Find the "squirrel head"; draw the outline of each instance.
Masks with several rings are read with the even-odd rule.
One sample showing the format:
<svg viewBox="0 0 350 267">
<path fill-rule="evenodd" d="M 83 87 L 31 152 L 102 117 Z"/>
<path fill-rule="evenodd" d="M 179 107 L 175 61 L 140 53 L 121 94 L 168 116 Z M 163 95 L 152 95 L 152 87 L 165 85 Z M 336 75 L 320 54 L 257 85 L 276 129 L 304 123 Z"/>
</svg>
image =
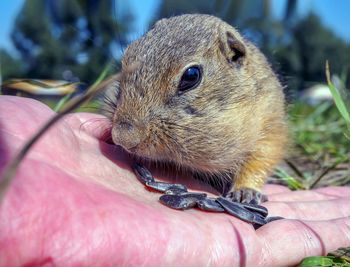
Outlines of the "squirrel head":
<svg viewBox="0 0 350 267">
<path fill-rule="evenodd" d="M 254 141 L 259 138 L 257 117 L 259 101 L 262 89 L 261 81 L 273 75 L 264 57 L 252 44 L 245 40 L 232 26 L 213 16 L 197 14 L 193 15 L 185 15 L 159 20 L 145 36 L 129 45 L 123 56 L 121 79 L 109 86 L 107 95 L 113 103 L 112 127 L 112 138 L 114 143 L 123 147 L 128 151 L 142 157 L 157 161 L 166 161 L 200 171 L 220 171 L 225 168 L 233 169 L 232 163 L 239 165 L 249 151 L 253 149 Z M 127 70 L 131 67 L 132 71 Z"/>
</svg>

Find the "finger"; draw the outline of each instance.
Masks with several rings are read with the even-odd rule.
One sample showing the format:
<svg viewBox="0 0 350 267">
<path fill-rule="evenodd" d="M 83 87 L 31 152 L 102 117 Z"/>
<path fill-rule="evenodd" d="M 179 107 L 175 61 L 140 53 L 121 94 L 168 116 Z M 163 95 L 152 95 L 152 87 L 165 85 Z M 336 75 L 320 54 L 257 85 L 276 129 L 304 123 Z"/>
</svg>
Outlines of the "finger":
<svg viewBox="0 0 350 267">
<path fill-rule="evenodd" d="M 316 189 L 314 190 L 317 192 L 321 194 L 327 195 L 330 196 L 338 196 L 336 197 L 349 196 L 350 194 L 350 187 L 348 186 L 334 186 L 330 187 L 324 187 Z"/>
<path fill-rule="evenodd" d="M 112 125 L 110 121 L 107 117 L 98 114 L 84 113 L 75 113 L 67 115 L 64 119 L 73 129 L 77 129 L 79 130 L 77 134 L 82 134 L 82 132 L 86 133 L 91 136 L 97 139 L 101 140 L 105 140 L 111 135 L 108 135 L 111 129 Z"/>
<path fill-rule="evenodd" d="M 55 113 L 47 106 L 43 104 L 38 101 L 31 99 L 12 96 L 6 96 L 0 95 L 0 121 L 2 125 L 0 130 L 10 134 L 14 135 L 20 139 L 19 141 L 24 139 L 25 140 L 31 137 L 41 126 L 47 120 L 52 117 Z"/>
<path fill-rule="evenodd" d="M 314 220 L 326 220 L 350 216 L 350 197 L 344 197 L 335 199 L 315 201 L 297 202 L 267 202 L 263 204 L 268 208 L 269 212 L 269 216 L 281 216 L 287 218 L 295 219 Z"/>
<path fill-rule="evenodd" d="M 12 132 L 17 136 L 21 136 L 25 141 L 29 138 L 47 121 L 55 115 L 55 112 L 45 105 L 37 100 L 12 96 L 0 96 L 0 121 L 6 121 L 7 132 Z M 108 119 L 101 115 L 85 113 L 73 113 L 75 114 L 70 114 L 64 117 L 63 121 L 71 126 L 71 128 L 81 130 L 98 139 L 102 139 L 104 136 L 107 129 L 111 126 Z M 7 116 L 10 114 L 11 112 L 11 117 Z"/>
<path fill-rule="evenodd" d="M 313 190 L 304 190 L 285 192 L 274 194 L 269 195 L 269 201 L 305 201 L 326 200 L 333 199 L 350 195 L 350 187 L 347 187 L 344 186 L 340 187 L 326 187 Z"/>
<path fill-rule="evenodd" d="M 262 259 L 266 266 L 289 266 L 298 264 L 303 258 L 308 256 L 323 255 L 340 247 L 350 245 L 350 217 L 335 220 L 322 222 L 318 221 L 311 221 L 287 220 L 275 221 L 261 228 L 257 233 L 265 246 L 263 246 Z"/>
<path fill-rule="evenodd" d="M 287 193 L 292 191 L 288 188 L 288 187 L 280 185 L 274 184 L 266 184 L 262 189 L 262 190 L 264 194 L 269 196 L 274 194 Z"/>
</svg>

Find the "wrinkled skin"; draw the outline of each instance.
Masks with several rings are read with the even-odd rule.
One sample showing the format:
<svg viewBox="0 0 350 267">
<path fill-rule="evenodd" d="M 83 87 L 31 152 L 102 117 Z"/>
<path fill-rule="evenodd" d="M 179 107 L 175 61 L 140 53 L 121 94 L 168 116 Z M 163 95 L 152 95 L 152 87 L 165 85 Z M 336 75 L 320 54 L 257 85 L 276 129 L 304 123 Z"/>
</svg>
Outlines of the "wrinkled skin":
<svg viewBox="0 0 350 267">
<path fill-rule="evenodd" d="M 174 210 L 162 205 L 158 200 L 160 195 L 145 188 L 131 170 L 131 159 L 118 149 L 101 140 L 108 123 L 101 115 L 78 113 L 66 117 L 52 128 L 34 147 L 23 162 L 0 208 L 0 266 L 151 266 L 281 266 L 297 264 L 303 257 L 324 254 L 339 247 L 350 245 L 350 187 L 331 187 L 308 191 L 292 192 L 283 186 L 267 185 L 263 189 L 270 201 L 264 204 L 269 210 L 271 216 L 282 216 L 289 219 L 272 222 L 255 231 L 252 226 L 228 214 L 206 212 L 195 209 L 184 211 Z M 1 169 L 27 139 L 49 118 L 55 114 L 49 108 L 34 100 L 14 97 L 0 96 L 0 163 Z M 189 186 L 191 191 L 201 186 Z M 185 182 L 178 178 L 176 182 Z"/>
</svg>

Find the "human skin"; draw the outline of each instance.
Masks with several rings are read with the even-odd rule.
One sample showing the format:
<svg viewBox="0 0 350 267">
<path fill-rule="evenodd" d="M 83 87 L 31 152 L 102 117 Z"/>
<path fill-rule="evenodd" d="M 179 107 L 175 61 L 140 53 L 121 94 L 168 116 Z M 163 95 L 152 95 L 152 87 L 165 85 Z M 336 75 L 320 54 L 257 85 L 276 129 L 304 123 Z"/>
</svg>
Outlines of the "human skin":
<svg viewBox="0 0 350 267">
<path fill-rule="evenodd" d="M 263 189 L 271 201 L 262 204 L 268 208 L 270 216 L 283 216 L 287 219 L 272 222 L 255 231 L 251 225 L 225 213 L 206 212 L 195 209 L 180 211 L 168 208 L 158 201 L 160 194 L 146 189 L 136 177 L 130 167 L 132 160 L 121 150 L 103 140 L 108 124 L 107 119 L 99 115 L 83 113 L 75 113 L 65 117 L 51 128 L 34 146 L 20 166 L 0 207 L 0 266 L 190 266 L 284 266 L 298 264 L 303 257 L 314 255 L 323 255 L 342 246 L 350 246 L 350 187 L 330 187 L 314 190 L 292 192 L 284 186 L 266 185 Z M 0 168 L 2 169 L 19 148 L 55 113 L 46 106 L 34 100 L 0 95 Z M 191 185 L 198 190 L 201 185 Z M 157 179 L 165 178 L 158 174 Z M 181 177 L 177 181 L 185 182 Z"/>
</svg>

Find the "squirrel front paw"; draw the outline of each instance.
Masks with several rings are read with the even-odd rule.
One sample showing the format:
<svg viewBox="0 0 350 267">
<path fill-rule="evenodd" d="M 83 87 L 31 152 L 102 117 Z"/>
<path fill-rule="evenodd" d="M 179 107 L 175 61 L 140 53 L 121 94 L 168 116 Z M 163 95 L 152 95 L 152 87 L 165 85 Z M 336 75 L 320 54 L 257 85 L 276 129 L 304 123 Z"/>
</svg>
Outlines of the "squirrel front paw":
<svg viewBox="0 0 350 267">
<path fill-rule="evenodd" d="M 243 203 L 256 204 L 260 204 L 260 203 L 268 201 L 268 200 L 267 196 L 256 190 L 251 188 L 242 188 L 237 190 L 236 190 L 228 192 L 228 193 L 225 197 L 235 202 Z"/>
</svg>

